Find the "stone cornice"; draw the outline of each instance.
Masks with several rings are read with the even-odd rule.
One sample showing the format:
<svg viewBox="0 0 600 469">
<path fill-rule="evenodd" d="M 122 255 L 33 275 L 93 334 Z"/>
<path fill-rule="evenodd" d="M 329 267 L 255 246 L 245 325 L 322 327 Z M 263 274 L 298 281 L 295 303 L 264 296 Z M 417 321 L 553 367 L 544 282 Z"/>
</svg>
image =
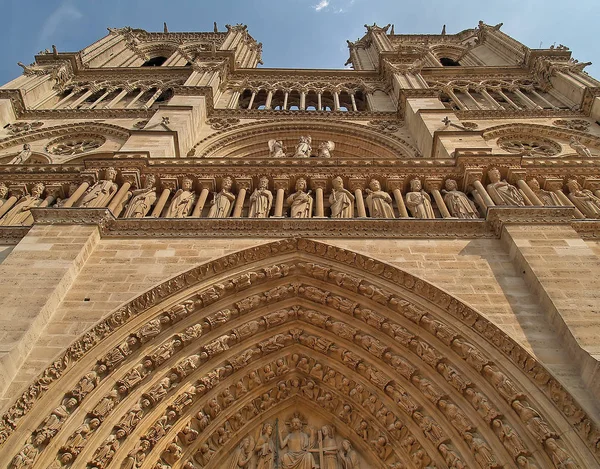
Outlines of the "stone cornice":
<svg viewBox="0 0 600 469">
<path fill-rule="evenodd" d="M 574 111 L 569 109 L 531 109 L 516 111 L 518 110 L 473 110 L 453 111 L 449 110 L 446 112 L 453 112 L 458 118 L 463 119 L 479 120 L 486 119 L 518 119 L 533 118 L 574 117 L 582 117 L 582 113 L 578 111 Z"/>
</svg>

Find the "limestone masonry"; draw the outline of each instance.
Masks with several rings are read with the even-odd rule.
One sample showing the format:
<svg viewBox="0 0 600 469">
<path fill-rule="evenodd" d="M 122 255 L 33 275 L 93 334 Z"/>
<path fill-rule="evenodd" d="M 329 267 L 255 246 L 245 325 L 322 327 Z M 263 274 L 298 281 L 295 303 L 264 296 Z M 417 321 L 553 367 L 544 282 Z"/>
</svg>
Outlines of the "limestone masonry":
<svg viewBox="0 0 600 469">
<path fill-rule="evenodd" d="M 262 45 L 240 24 L 211 32 L 149 32 L 128 27 L 117 29 L 80 52 L 41 51 L 21 76 L 0 88 L 0 466 L 9 469 L 547 469 L 600 468 L 600 82 L 588 75 L 566 46 L 531 49 L 482 21 L 477 27 L 449 35 L 401 35 L 391 26 L 366 25 L 365 37 L 348 43 L 351 69 L 325 70 L 260 68 Z"/>
</svg>

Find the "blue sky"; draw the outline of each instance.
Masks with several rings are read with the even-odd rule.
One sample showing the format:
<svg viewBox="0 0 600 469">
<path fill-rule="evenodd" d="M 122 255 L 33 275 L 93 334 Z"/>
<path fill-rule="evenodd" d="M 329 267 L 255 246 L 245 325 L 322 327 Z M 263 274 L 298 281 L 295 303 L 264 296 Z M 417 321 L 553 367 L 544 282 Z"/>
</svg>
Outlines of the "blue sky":
<svg viewBox="0 0 600 469">
<path fill-rule="evenodd" d="M 570 47 L 578 60 L 596 62 L 586 70 L 600 79 L 600 48 L 598 44 L 598 19 L 600 15 L 600 0 L 580 0 L 573 2 L 550 0 L 423 0 L 419 2 L 395 0 L 128 0 L 0 0 L 4 23 L 0 31 L 0 39 L 3 46 L 0 62 L 0 83 L 4 83 L 22 73 L 16 62 L 30 63 L 37 52 L 56 44 L 60 51 L 78 51 L 106 34 L 106 27 L 130 26 L 153 31 L 162 31 L 162 22 L 167 21 L 170 31 L 211 31 L 215 20 L 223 31 L 225 24 L 243 23 L 248 25 L 250 33 L 263 44 L 264 67 L 313 68 L 342 68 L 348 57 L 346 39 L 354 40 L 364 34 L 364 23 L 395 24 L 396 33 L 439 33 L 445 23 L 449 34 L 476 26 L 480 18 L 489 24 L 504 23 L 503 30 L 530 47 L 548 46 L 561 43 Z"/>
</svg>

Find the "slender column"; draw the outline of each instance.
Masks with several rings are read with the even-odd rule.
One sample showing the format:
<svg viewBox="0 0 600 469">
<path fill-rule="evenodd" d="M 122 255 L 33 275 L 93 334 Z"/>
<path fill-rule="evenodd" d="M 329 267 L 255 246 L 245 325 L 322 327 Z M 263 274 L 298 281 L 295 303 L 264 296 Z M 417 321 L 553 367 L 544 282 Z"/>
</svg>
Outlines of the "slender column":
<svg viewBox="0 0 600 469">
<path fill-rule="evenodd" d="M 256 96 L 256 92 L 253 91 L 247 109 L 252 109 L 253 104 Z"/>
<path fill-rule="evenodd" d="M 124 89 L 114 98 L 106 105 L 106 108 L 112 108 L 118 104 L 129 92 L 129 90 L 125 89 Z"/>
<path fill-rule="evenodd" d="M 239 189 L 236 199 L 232 217 L 235 218 L 239 218 L 241 217 L 246 195 L 251 186 L 251 180 L 237 180 L 236 183 Z"/>
<path fill-rule="evenodd" d="M 487 207 L 494 206 L 495 206 L 495 204 L 487 192 L 487 191 L 479 180 L 475 180 L 471 183 L 475 188 L 479 194 L 483 201 Z"/>
<path fill-rule="evenodd" d="M 445 91 L 459 108 L 461 110 L 468 110 L 468 107 L 463 104 L 460 100 L 455 94 L 453 90 L 447 89 Z"/>
<path fill-rule="evenodd" d="M 357 111 L 357 107 L 355 98 L 354 93 L 350 94 L 350 95 L 353 111 Z"/>
<path fill-rule="evenodd" d="M 158 218 L 161 214 L 170 194 L 171 190 L 167 188 L 165 188 L 162 192 L 152 212 L 151 217 Z"/>
<path fill-rule="evenodd" d="M 300 94 L 300 107 L 299 105 L 300 110 L 305 110 L 306 108 L 306 92 L 302 91 Z"/>
<path fill-rule="evenodd" d="M 584 214 L 577 208 L 575 206 L 571 200 L 566 196 L 562 190 L 558 189 L 557 189 L 553 191 L 557 196 L 564 206 L 567 206 L 574 207 L 575 217 L 581 219 L 582 219 L 586 218 Z"/>
<path fill-rule="evenodd" d="M 146 90 L 141 89 L 137 96 L 126 106 L 127 110 L 128 108 L 132 108 L 135 104 L 142 96 L 145 92 Z"/>
<path fill-rule="evenodd" d="M 111 90 L 106 90 L 98 99 L 91 104 L 89 108 L 92 109 L 93 109 L 105 98 L 113 91 Z"/>
<path fill-rule="evenodd" d="M 430 191 L 443 218 L 453 218 L 449 212 L 441 195 L 440 191 L 442 184 L 441 179 L 427 179 L 425 182 L 425 189 Z"/>
<path fill-rule="evenodd" d="M 124 196 L 119 203 L 112 212 L 115 218 L 117 218 L 120 216 L 129 200 L 131 199 L 132 195 L 129 191 L 125 196 Z"/>
<path fill-rule="evenodd" d="M 289 92 L 286 91 L 284 95 L 284 97 L 283 110 L 287 110 L 288 100 Z"/>
<path fill-rule="evenodd" d="M 327 183 L 326 179 L 319 179 L 317 180 L 311 180 L 312 186 L 315 190 L 315 214 L 314 218 L 325 218 L 324 209 L 324 190 L 326 187 Z"/>
<path fill-rule="evenodd" d="M 364 187 L 364 182 L 359 180 L 350 180 L 350 190 L 354 191 L 357 210 L 358 216 L 360 218 L 366 218 L 367 216 L 364 201 L 363 195 L 362 191 Z"/>
<path fill-rule="evenodd" d="M 534 205 L 523 190 L 519 189 L 518 190 L 522 197 L 525 203 L 525 206 L 532 206 Z"/>
<path fill-rule="evenodd" d="M 119 189 L 111 201 L 107 208 L 114 214 L 117 207 L 127 195 L 128 190 L 131 186 L 131 182 L 124 182 Z"/>
<path fill-rule="evenodd" d="M 518 110 L 522 109 L 515 103 L 501 90 L 497 90 L 500 95 L 514 108 Z"/>
<path fill-rule="evenodd" d="M 485 203 L 477 190 L 474 190 L 470 193 L 472 194 L 474 199 L 477 204 L 481 209 L 484 214 L 486 213 L 488 207 Z"/>
<path fill-rule="evenodd" d="M 335 111 L 339 111 L 340 109 L 339 92 L 337 91 L 335 91 L 333 95 L 334 99 L 334 109 Z"/>
<path fill-rule="evenodd" d="M 518 186 L 525 195 L 534 206 L 544 206 L 544 204 L 527 184 L 524 179 L 519 179 L 516 181 Z"/>
<path fill-rule="evenodd" d="M 0 218 L 9 211 L 19 198 L 20 197 L 14 196 L 10 196 L 6 201 L 0 208 Z"/>
<path fill-rule="evenodd" d="M 533 94 L 553 109 L 559 109 L 559 108 L 546 99 L 546 98 L 538 93 L 535 89 L 531 89 L 532 94 Z"/>
<path fill-rule="evenodd" d="M 504 109 L 504 107 L 493 98 L 486 89 L 483 88 L 478 91 L 490 102 L 490 104 L 496 109 Z"/>
<path fill-rule="evenodd" d="M 83 182 L 68 199 L 63 206 L 63 208 L 69 208 L 74 206 L 74 205 L 89 187 L 89 183 L 87 182 Z"/>
<path fill-rule="evenodd" d="M 276 190 L 275 210 L 274 215 L 270 218 L 283 218 L 283 208 L 285 195 L 285 191 L 289 186 L 289 179 L 282 179 L 280 180 L 274 180 L 274 186 Z"/>
<path fill-rule="evenodd" d="M 481 107 L 480 105 L 475 98 L 471 94 L 467 88 L 464 92 L 472 101 L 477 108 L 477 109 L 481 109 Z"/>
<path fill-rule="evenodd" d="M 317 96 L 318 100 L 318 110 L 321 111 L 323 110 L 322 103 L 322 93 L 319 92 Z"/>
<path fill-rule="evenodd" d="M 197 218 L 201 217 L 203 209 L 211 189 L 214 189 L 215 185 L 215 181 L 212 179 L 208 179 L 204 180 L 200 180 L 199 184 L 201 188 L 201 192 L 198 200 L 191 215 L 192 218 Z"/>
<path fill-rule="evenodd" d="M 524 101 L 532 108 L 535 109 L 541 109 L 541 107 L 524 94 L 521 90 L 516 88 L 516 89 L 512 90 Z"/>
<path fill-rule="evenodd" d="M 62 99 L 56 104 L 52 107 L 52 109 L 56 109 L 58 108 L 74 96 L 78 91 L 71 91 L 67 96 Z"/>
<path fill-rule="evenodd" d="M 240 92 L 238 91 L 234 91 L 229 102 L 228 108 L 231 109 L 236 109 L 238 108 Z"/>
<path fill-rule="evenodd" d="M 595 190 L 594 193 L 596 196 L 597 197 L 599 197 L 600 199 L 600 190 Z"/>
<path fill-rule="evenodd" d="M 271 90 L 269 90 L 267 96 L 265 106 L 266 109 L 271 109 L 272 100 L 273 96 L 273 91 Z"/>
<path fill-rule="evenodd" d="M 89 89 L 84 93 L 80 96 L 73 102 L 67 106 L 65 107 L 72 109 L 76 108 L 79 105 L 95 92 L 97 90 Z"/>
<path fill-rule="evenodd" d="M 401 190 L 402 185 L 402 181 L 397 180 L 395 181 L 388 181 L 388 188 L 391 189 L 399 211 L 400 218 L 409 218 L 409 216 L 406 208 Z"/>
<path fill-rule="evenodd" d="M 159 97 L 162 93 L 163 90 L 161 89 L 157 89 L 157 90 L 149 100 L 144 104 L 143 108 L 145 109 L 149 109 Z"/>
</svg>

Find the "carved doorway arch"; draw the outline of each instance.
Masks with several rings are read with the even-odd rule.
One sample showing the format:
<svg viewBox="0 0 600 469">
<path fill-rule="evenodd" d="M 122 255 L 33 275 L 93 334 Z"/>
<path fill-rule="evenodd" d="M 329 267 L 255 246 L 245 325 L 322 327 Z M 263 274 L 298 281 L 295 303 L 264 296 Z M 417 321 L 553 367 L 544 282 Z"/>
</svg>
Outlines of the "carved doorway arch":
<svg viewBox="0 0 600 469">
<path fill-rule="evenodd" d="M 553 377 L 531 356 L 477 312 L 431 284 L 387 264 L 347 250 L 304 239 L 288 239 L 251 248 L 209 262 L 160 284 L 110 315 L 70 347 L 27 391 L 3 418 L 0 430 L 3 462 L 15 468 L 217 468 L 264 461 L 269 447 L 282 468 L 334 467 L 346 458 L 363 464 L 359 467 L 390 468 L 597 467 L 599 433 L 594 423 Z M 266 423 L 278 427 L 283 441 L 262 434 Z"/>
</svg>

